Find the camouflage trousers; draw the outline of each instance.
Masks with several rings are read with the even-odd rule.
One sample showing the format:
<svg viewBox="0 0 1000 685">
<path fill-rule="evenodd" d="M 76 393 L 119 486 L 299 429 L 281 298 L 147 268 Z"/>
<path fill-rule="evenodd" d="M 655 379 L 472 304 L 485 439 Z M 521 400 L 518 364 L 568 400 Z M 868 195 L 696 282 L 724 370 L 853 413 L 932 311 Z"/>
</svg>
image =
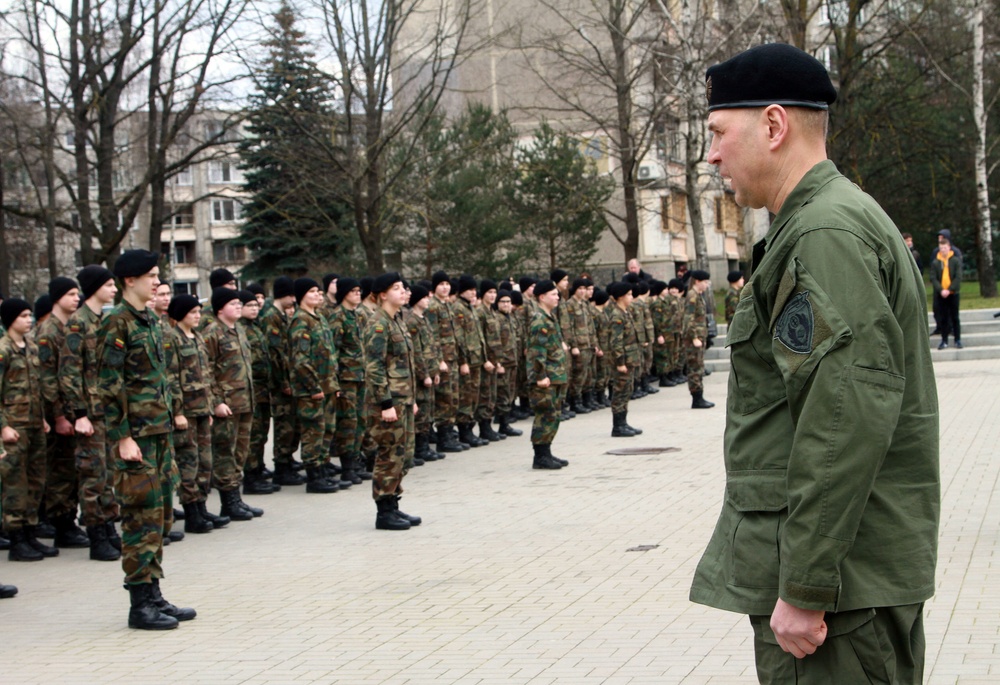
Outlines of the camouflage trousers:
<svg viewBox="0 0 1000 685">
<path fill-rule="evenodd" d="M 208 415 L 199 417 L 188 417 L 188 429 L 174 432 L 175 461 L 179 471 L 180 482 L 177 490 L 179 499 L 182 504 L 188 504 L 206 501 L 211 488 L 213 471 L 212 432 L 211 419 Z"/>
<path fill-rule="evenodd" d="M 135 438 L 143 457 L 139 462 L 126 462 L 120 458 L 118 443 L 114 444 L 112 451 L 114 462 L 114 487 L 121 509 L 122 563 L 126 584 L 150 583 L 153 578 L 162 578 L 163 537 L 172 524 L 172 494 L 178 478 L 172 455 L 172 434 L 164 434 Z"/>
<path fill-rule="evenodd" d="M 703 391 L 704 360 L 704 347 L 696 348 L 688 341 L 685 346 L 688 385 L 690 393 L 694 393 Z"/>
<path fill-rule="evenodd" d="M 504 367 L 505 373 L 496 375 L 497 383 L 496 410 L 499 413 L 506 413 L 510 411 L 517 394 L 517 383 L 518 367 L 513 364 Z"/>
<path fill-rule="evenodd" d="M 474 423 L 475 415 L 479 400 L 481 377 L 483 371 L 481 366 L 470 365 L 470 373 L 466 375 L 459 375 L 459 399 L 456 417 L 456 423 L 461 425 Z"/>
<path fill-rule="evenodd" d="M 92 417 L 91 421 L 94 431 L 91 436 L 77 435 L 75 459 L 79 482 L 80 523 L 85 526 L 94 526 L 116 520 L 120 514 L 113 487 L 113 474 L 110 465 L 110 453 L 106 440 L 106 427 L 102 417 Z"/>
<path fill-rule="evenodd" d="M 570 355 L 571 363 L 571 374 L 569 387 L 568 391 L 571 397 L 581 394 L 583 392 L 590 390 L 593 385 L 594 368 L 593 361 L 595 353 L 592 347 L 590 348 L 581 348 L 576 356 Z"/>
<path fill-rule="evenodd" d="M 422 382 L 417 384 L 416 389 L 416 401 L 419 411 L 415 418 L 415 429 L 416 433 L 425 433 L 433 430 L 434 424 L 434 405 L 435 389 L 434 385 L 427 387 Z"/>
<path fill-rule="evenodd" d="M 378 500 L 403 493 L 402 481 L 412 464 L 415 446 L 413 405 L 394 403 L 397 414 L 397 421 L 387 422 L 381 419 L 381 412 L 376 406 L 371 411 L 368 422 L 368 431 L 377 446 L 377 453 L 373 470 L 372 489 L 373 499 Z"/>
<path fill-rule="evenodd" d="M 653 350 L 653 372 L 658 376 L 666 375 L 674 369 L 675 365 L 674 361 L 675 357 L 675 342 L 672 334 L 668 334 L 664 336 L 665 341 L 663 345 L 655 344 Z"/>
<path fill-rule="evenodd" d="M 671 363 L 671 369 L 682 372 L 684 363 L 683 352 L 685 346 L 682 337 L 678 334 L 674 334 L 672 337 Z M 668 345 L 671 341 L 668 338 Z"/>
<path fill-rule="evenodd" d="M 448 361 L 449 371 L 440 373 L 440 383 L 435 388 L 434 419 L 437 426 L 453 425 L 456 420 L 458 401 L 458 379 L 459 375 L 456 361 Z"/>
<path fill-rule="evenodd" d="M 478 421 L 491 421 L 496 410 L 497 400 L 497 383 L 498 379 L 495 370 L 492 372 L 481 370 L 477 405 L 475 411 L 475 419 Z"/>
<path fill-rule="evenodd" d="M 603 356 L 594 355 L 594 381 L 592 389 L 599 392 L 603 392 L 609 384 L 611 379 L 610 372 L 611 371 L 610 364 L 607 357 Z"/>
<path fill-rule="evenodd" d="M 559 429 L 561 413 L 567 390 L 566 384 L 552 385 L 547 388 L 532 387 L 529 394 L 531 406 L 535 413 L 531 434 L 531 444 L 536 445 L 546 445 L 552 443 Z"/>
<path fill-rule="evenodd" d="M 243 467 L 248 454 L 250 433 L 252 422 L 252 412 L 243 412 L 224 418 L 215 417 L 211 428 L 212 458 L 212 486 L 221 491 L 229 491 L 239 488 L 243 480 Z"/>
<path fill-rule="evenodd" d="M 611 403 L 612 413 L 616 414 L 626 412 L 628 407 L 628 403 L 634 389 L 634 376 L 631 370 L 625 373 L 622 373 L 613 368 L 614 375 L 612 379 L 613 386 L 612 390 Z"/>
<path fill-rule="evenodd" d="M 516 396 L 527 399 L 530 395 L 530 388 L 527 380 L 526 359 L 523 350 L 519 353 L 518 360 L 518 364 L 516 386 Z"/>
<path fill-rule="evenodd" d="M 333 441 L 336 425 L 336 397 L 331 394 L 320 399 L 314 399 L 310 397 L 296 397 L 296 410 L 298 422 L 301 429 L 301 458 L 306 467 L 317 467 L 325 463 L 329 459 L 331 442 Z"/>
<path fill-rule="evenodd" d="M 44 506 L 50 519 L 65 515 L 76 516 L 79 502 L 78 487 L 78 476 L 75 463 L 75 439 L 73 435 L 60 435 L 55 432 L 55 420 L 53 416 L 48 419 L 51 428 L 50 433 L 45 436 L 47 445 L 46 482 L 43 497 Z"/>
<path fill-rule="evenodd" d="M 274 463 L 286 465 L 291 464 L 294 454 L 299 447 L 300 435 L 295 406 L 295 398 L 289 395 L 280 394 L 272 398 L 271 410 L 274 427 L 274 444 L 273 448 L 274 458 Z"/>
<path fill-rule="evenodd" d="M 651 342 L 642 350 L 642 362 L 641 369 L 643 374 L 648 375 L 653 368 L 654 352 L 654 347 L 655 343 Z"/>
<path fill-rule="evenodd" d="M 269 402 L 255 402 L 252 417 L 247 459 L 244 465 L 244 472 L 254 471 L 265 464 L 265 452 L 271 420 L 271 406 Z"/>
<path fill-rule="evenodd" d="M 341 380 L 340 385 L 340 395 L 335 400 L 336 412 L 336 425 L 334 435 L 335 452 L 341 457 L 352 457 L 360 453 L 365 430 L 364 415 L 363 410 L 365 406 L 365 382 Z"/>
<path fill-rule="evenodd" d="M 46 437 L 41 426 L 33 427 L 17 426 L 18 440 L 13 443 L 3 443 L 7 454 L 0 461 L 0 483 L 2 483 L 2 517 L 4 530 L 9 532 L 38 524 L 38 512 L 46 480 Z"/>
</svg>

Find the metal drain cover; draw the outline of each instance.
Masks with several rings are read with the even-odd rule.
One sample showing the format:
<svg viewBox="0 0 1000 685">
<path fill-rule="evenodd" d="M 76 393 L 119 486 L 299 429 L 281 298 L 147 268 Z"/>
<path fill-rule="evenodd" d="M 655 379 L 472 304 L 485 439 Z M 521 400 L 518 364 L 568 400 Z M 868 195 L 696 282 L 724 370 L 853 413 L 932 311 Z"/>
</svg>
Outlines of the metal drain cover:
<svg viewBox="0 0 1000 685">
<path fill-rule="evenodd" d="M 658 454 L 668 452 L 676 452 L 680 451 L 680 448 L 674 447 L 644 447 L 642 448 L 626 448 L 610 450 L 605 453 L 611 455 L 621 455 L 625 456 L 632 455 L 637 455 Z"/>
</svg>

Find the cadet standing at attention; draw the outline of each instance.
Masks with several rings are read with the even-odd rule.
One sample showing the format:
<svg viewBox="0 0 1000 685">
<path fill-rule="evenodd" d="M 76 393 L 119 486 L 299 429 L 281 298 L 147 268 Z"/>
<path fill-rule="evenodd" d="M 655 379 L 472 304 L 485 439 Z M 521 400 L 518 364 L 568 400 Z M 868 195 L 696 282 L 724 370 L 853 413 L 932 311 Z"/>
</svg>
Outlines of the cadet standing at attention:
<svg viewBox="0 0 1000 685">
<path fill-rule="evenodd" d="M 690 286 L 685 301 L 683 329 L 687 368 L 687 381 L 692 400 L 692 408 L 699 409 L 715 407 L 714 403 L 705 400 L 703 394 L 704 356 L 708 333 L 707 314 L 705 301 L 702 295 L 710 286 L 709 273 L 702 270 L 690 271 Z"/>
<path fill-rule="evenodd" d="M 617 282 L 609 285 L 609 294 L 615 303 L 608 307 L 605 313 L 608 339 L 606 351 L 613 376 L 612 403 L 613 426 L 612 437 L 631 437 L 641 434 L 641 430 L 630 426 L 627 422 L 628 402 L 631 397 L 635 378 L 634 370 L 643 363 L 637 332 L 638 324 L 633 317 L 633 286 L 623 282 Z"/>
<path fill-rule="evenodd" d="M 528 329 L 526 341 L 526 370 L 532 406 L 535 413 L 531 436 L 534 453 L 533 469 L 559 469 L 569 464 L 567 460 L 559 459 L 552 454 L 551 445 L 558 430 L 568 382 L 568 364 L 564 341 L 553 313 L 559 303 L 559 294 L 553 281 L 548 280 L 535 283 L 534 290 L 537 306 Z"/>
<path fill-rule="evenodd" d="M 744 277 L 742 271 L 731 271 L 727 276 L 727 280 L 729 284 L 725 299 L 725 312 L 727 324 L 731 324 L 740 296 L 739 294 L 744 285 Z"/>
<path fill-rule="evenodd" d="M 896 226 L 875 201 L 839 172 L 826 156 L 827 110 L 837 95 L 823 64 L 790 45 L 770 44 L 751 49 L 708 69 L 709 129 L 713 135 L 708 159 L 730 183 L 740 206 L 767 209 L 774 217 L 766 236 L 754 246 L 750 278 L 743 290 L 727 337 L 732 356 L 725 437 L 726 495 L 715 532 L 698 567 L 690 595 L 695 602 L 750 615 L 758 676 L 761 683 L 923 683 L 924 671 L 923 603 L 934 594 L 940 503 L 938 403 L 928 341 L 926 296 L 919 271 Z"/>
<path fill-rule="evenodd" d="M 362 442 L 365 432 L 365 358 L 360 318 L 358 312 L 362 299 L 360 282 L 353 278 L 345 277 L 338 279 L 336 298 L 338 303 L 330 322 L 333 344 L 338 354 L 337 374 L 340 393 L 336 400 L 336 426 L 334 435 L 335 453 L 339 455 L 342 471 L 341 480 L 350 480 L 353 485 L 371 479 L 371 473 L 367 471 L 361 454 Z"/>
</svg>

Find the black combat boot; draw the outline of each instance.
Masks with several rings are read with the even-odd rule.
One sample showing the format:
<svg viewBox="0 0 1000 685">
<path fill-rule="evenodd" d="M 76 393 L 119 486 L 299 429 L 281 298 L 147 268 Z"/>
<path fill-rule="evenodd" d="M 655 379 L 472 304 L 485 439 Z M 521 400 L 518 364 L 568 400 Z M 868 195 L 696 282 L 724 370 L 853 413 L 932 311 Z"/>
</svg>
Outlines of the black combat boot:
<svg viewBox="0 0 1000 685">
<path fill-rule="evenodd" d="M 400 495 L 394 495 L 392 500 L 395 514 L 398 517 L 408 522 L 411 527 L 419 526 L 422 522 L 421 517 L 408 514 L 399 510 L 399 505 Z"/>
<path fill-rule="evenodd" d="M 642 382 L 642 386 L 643 390 L 646 394 L 657 394 L 659 391 L 659 389 L 651 385 L 649 376 L 643 376 Z"/>
<path fill-rule="evenodd" d="M 472 430 L 473 424 L 471 423 L 459 424 L 459 441 L 473 448 L 482 446 L 488 444 L 489 440 L 483 440 L 474 435 Z"/>
<path fill-rule="evenodd" d="M 202 534 L 211 532 L 214 528 L 213 523 L 202 516 L 197 503 L 182 503 L 185 512 L 184 527 L 185 533 Z"/>
<path fill-rule="evenodd" d="M 478 422 L 479 430 L 479 438 L 488 442 L 497 442 L 501 440 L 501 436 L 493 430 L 490 420 L 482 420 Z"/>
<path fill-rule="evenodd" d="M 9 550 L 11 543 L 9 538 L 2 532 L 0 532 L 0 551 Z"/>
<path fill-rule="evenodd" d="M 627 410 L 622 413 L 622 426 L 630 430 L 636 435 L 640 435 L 644 432 L 641 429 L 631 426 L 627 423 L 627 416 L 628 412 Z"/>
<path fill-rule="evenodd" d="M 673 387 L 677 384 L 671 373 L 660 374 L 658 380 L 660 388 Z"/>
<path fill-rule="evenodd" d="M 588 414 L 593 410 L 584 402 L 581 394 L 576 394 L 570 404 L 571 410 L 577 414 Z"/>
<path fill-rule="evenodd" d="M 357 457 L 354 455 L 346 455 L 341 457 L 341 481 L 349 481 L 353 485 L 357 485 L 363 482 L 361 478 L 356 471 L 357 467 Z"/>
<path fill-rule="evenodd" d="M 122 540 L 116 528 L 114 521 L 108 521 L 104 524 L 108 542 L 118 551 L 121 552 L 122 546 Z"/>
<path fill-rule="evenodd" d="M 554 461 L 564 467 L 569 465 L 569 461 L 558 457 L 553 454 L 551 448 L 551 443 L 545 445 L 545 451 L 547 456 Z"/>
<path fill-rule="evenodd" d="M 204 500 L 197 502 L 197 508 L 202 517 L 213 524 L 213 529 L 221 529 L 228 525 L 232 520 L 227 516 L 216 515 L 208 511 L 206 502 Z"/>
<path fill-rule="evenodd" d="M 288 464 L 276 464 L 273 479 L 273 484 L 292 486 L 301 485 L 306 482 L 306 478 L 301 474 L 297 472 Z"/>
<path fill-rule="evenodd" d="M 54 538 L 54 543 L 56 547 L 65 548 L 86 548 L 90 546 L 90 541 L 86 533 L 76 525 L 73 513 L 67 513 L 55 518 L 53 522 L 56 528 L 56 534 Z"/>
<path fill-rule="evenodd" d="M 625 423 L 625 416 L 624 412 L 621 412 L 613 414 L 613 428 L 611 434 L 612 437 L 633 437 L 637 434 L 628 427 Z"/>
<path fill-rule="evenodd" d="M 9 531 L 9 537 L 11 544 L 8 553 L 8 561 L 23 561 L 27 562 L 43 560 L 44 556 L 29 543 L 24 529 L 18 529 Z"/>
<path fill-rule="evenodd" d="M 25 536 L 28 543 L 45 557 L 54 557 L 59 555 L 59 550 L 55 547 L 41 542 L 38 538 L 35 526 L 27 526 L 24 530 Z"/>
<path fill-rule="evenodd" d="M 252 512 L 247 509 L 241 499 L 238 489 L 224 491 L 219 491 L 221 506 L 220 515 L 228 517 L 233 521 L 248 521 L 254 518 Z"/>
<path fill-rule="evenodd" d="M 128 618 L 128 626 L 135 629 L 148 630 L 167 630 L 177 628 L 178 620 L 161 612 L 153 602 L 152 589 L 152 583 L 142 583 L 140 584 L 126 586 L 130 594 L 131 606 Z"/>
<path fill-rule="evenodd" d="M 340 488 L 338 484 L 330 480 L 324 474 L 320 467 L 314 466 L 307 466 L 306 470 L 307 480 L 306 493 L 313 493 L 324 494 L 337 492 Z"/>
<path fill-rule="evenodd" d="M 90 549 L 89 556 L 91 560 L 104 561 L 115 561 L 121 558 L 121 552 L 114 547 L 108 540 L 107 530 L 104 524 L 100 524 L 95 526 L 89 526 L 87 530 L 90 541 Z"/>
<path fill-rule="evenodd" d="M 178 542 L 183 541 L 185 537 L 185 533 L 179 529 L 175 530 L 171 529 L 166 535 L 166 538 L 173 542 Z"/>
<path fill-rule="evenodd" d="M 243 494 L 250 495 L 267 495 L 274 493 L 274 486 L 263 475 L 263 464 L 244 473 Z"/>
<path fill-rule="evenodd" d="M 185 516 L 183 511 L 173 507 L 173 516 L 174 520 L 184 520 Z"/>
<path fill-rule="evenodd" d="M 427 434 L 422 432 L 418 433 L 415 433 L 415 458 L 419 458 L 426 462 L 432 462 L 437 460 L 437 455 L 430 447 Z"/>
<path fill-rule="evenodd" d="M 582 394 L 582 402 L 593 411 L 599 410 L 603 407 L 597 400 L 595 394 L 591 389 Z"/>
<path fill-rule="evenodd" d="M 0 598 L 11 598 L 15 596 L 18 592 L 17 586 L 0 584 Z"/>
<path fill-rule="evenodd" d="M 500 418 L 499 431 L 501 434 L 512 437 L 515 437 L 523 435 L 523 431 L 512 427 L 509 422 L 507 413 L 501 413 L 499 417 Z"/>
<path fill-rule="evenodd" d="M 385 530 L 407 530 L 412 527 L 409 521 L 397 515 L 395 497 L 391 496 L 376 500 L 377 512 L 375 525 L 376 529 Z"/>
<path fill-rule="evenodd" d="M 462 447 L 453 439 L 449 426 L 444 425 L 437 428 L 437 451 L 444 453 L 457 453 L 463 451 Z"/>
<path fill-rule="evenodd" d="M 321 467 L 321 471 L 330 482 L 337 484 L 339 490 L 345 490 L 351 487 L 354 483 L 349 479 L 342 479 L 343 469 L 331 461 L 327 460 Z"/>
<path fill-rule="evenodd" d="M 552 457 L 547 445 L 539 444 L 533 444 L 534 455 L 532 468 L 537 469 L 554 470 L 561 469 L 563 465 Z"/>
<path fill-rule="evenodd" d="M 163 597 L 159 585 L 159 579 L 153 578 L 151 585 L 151 599 L 154 606 L 163 614 L 179 621 L 186 621 L 194 619 L 198 613 L 192 608 L 179 608 L 172 604 Z"/>
<path fill-rule="evenodd" d="M 692 392 L 692 409 L 705 409 L 714 407 L 715 404 L 704 399 L 703 395 L 703 391 Z"/>
</svg>

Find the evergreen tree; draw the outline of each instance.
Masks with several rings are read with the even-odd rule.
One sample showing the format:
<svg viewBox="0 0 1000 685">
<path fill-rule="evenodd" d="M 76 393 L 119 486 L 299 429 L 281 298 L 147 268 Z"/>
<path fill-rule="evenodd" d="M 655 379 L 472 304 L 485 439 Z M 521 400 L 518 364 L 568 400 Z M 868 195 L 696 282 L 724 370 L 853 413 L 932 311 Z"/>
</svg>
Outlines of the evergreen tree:
<svg viewBox="0 0 1000 685">
<path fill-rule="evenodd" d="M 246 278 L 265 278 L 283 274 L 295 275 L 332 268 L 343 268 L 349 260 L 352 233 L 349 208 L 339 199 L 345 196 L 346 179 L 330 171 L 329 156 L 337 154 L 333 141 L 338 118 L 333 108 L 330 81 L 313 60 L 302 31 L 296 28 L 296 12 L 284 1 L 274 16 L 275 28 L 271 39 L 264 44 L 270 50 L 258 82 L 258 91 L 252 95 L 247 120 L 248 137 L 239 146 L 245 176 L 244 189 L 250 196 L 244 207 L 244 221 L 237 243 L 248 247 L 252 258 L 241 274 Z"/>
</svg>

